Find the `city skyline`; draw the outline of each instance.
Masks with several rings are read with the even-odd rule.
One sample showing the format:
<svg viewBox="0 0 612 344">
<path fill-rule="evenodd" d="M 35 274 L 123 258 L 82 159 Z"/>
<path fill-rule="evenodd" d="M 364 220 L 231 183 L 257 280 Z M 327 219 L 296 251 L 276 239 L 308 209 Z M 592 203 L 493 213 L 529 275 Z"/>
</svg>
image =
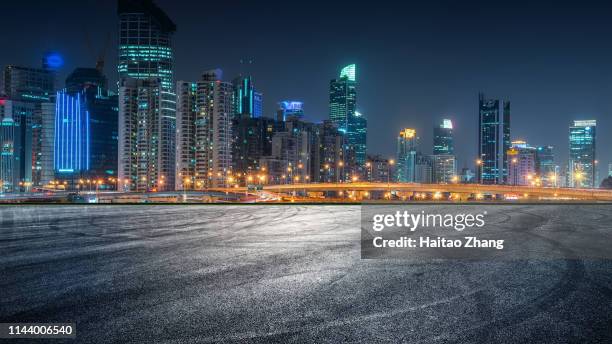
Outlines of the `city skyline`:
<svg viewBox="0 0 612 344">
<path fill-rule="evenodd" d="M 326 85 L 342 66 L 355 62 L 359 68 L 358 109 L 368 120 L 368 154 L 379 154 L 390 157 L 395 155 L 395 138 L 399 129 L 405 127 L 414 127 L 420 135 L 422 151 L 426 154 L 431 154 L 431 128 L 443 118 L 452 119 L 455 125 L 457 168 L 473 167 L 476 156 L 477 93 L 481 91 L 493 98 L 512 101 L 512 131 L 511 140 L 523 139 L 535 145 L 554 145 L 557 164 L 563 167 L 568 157 L 567 127 L 575 120 L 595 118 L 598 122 L 598 157 L 601 178 L 606 175 L 605 167 L 611 158 L 604 148 L 609 146 L 606 119 L 610 105 L 592 101 L 594 94 L 588 97 L 574 96 L 572 101 L 591 110 L 577 111 L 567 104 L 573 102 L 563 97 L 545 97 L 549 91 L 533 92 L 529 96 L 541 97 L 541 104 L 529 108 L 530 99 L 517 90 L 526 85 L 517 81 L 508 85 L 504 82 L 505 74 L 500 74 L 499 83 L 485 81 L 469 89 L 458 87 L 458 91 L 441 96 L 446 90 L 443 83 L 438 83 L 439 94 L 433 94 L 423 97 L 423 90 L 410 93 L 402 97 L 394 97 L 394 92 L 376 92 L 376 88 L 381 85 L 378 73 L 371 72 L 381 69 L 385 62 L 377 54 L 369 55 L 358 49 L 341 49 L 346 43 L 337 43 L 343 55 L 330 63 L 315 63 L 319 72 L 306 79 L 298 68 L 291 69 L 296 78 L 287 82 L 284 64 L 278 66 L 278 74 L 262 73 L 267 68 L 259 57 L 240 52 L 244 50 L 265 57 L 257 47 L 233 49 L 237 59 L 229 58 L 220 63 L 211 62 L 224 58 L 223 53 L 205 54 L 200 63 L 198 67 L 191 65 L 195 54 L 185 55 L 187 36 L 193 39 L 195 23 L 184 20 L 185 11 L 181 6 L 162 0 L 155 2 L 177 23 L 178 29 L 173 46 L 176 51 L 174 80 L 190 80 L 204 71 L 218 66 L 224 69 L 227 81 L 249 68 L 259 91 L 264 94 L 264 116 L 273 117 L 277 108 L 276 103 L 284 99 L 294 99 L 304 102 L 305 120 L 319 122 L 328 117 Z M 105 73 L 113 84 L 117 79 L 115 46 L 117 37 L 115 3 L 100 5 L 105 11 L 113 10 L 107 21 L 112 22 L 110 50 L 106 53 L 106 64 Z M 62 49 L 63 44 L 48 43 L 44 50 L 57 49 L 64 57 L 65 63 L 58 79 L 58 86 L 62 87 L 64 76 L 77 67 L 93 67 L 95 60 L 91 55 L 88 63 L 74 62 L 77 55 L 69 52 L 75 48 Z M 2 57 L 2 63 L 38 67 L 41 58 L 32 54 L 24 60 L 8 59 L 7 54 Z M 419 84 L 419 78 L 407 78 L 403 83 L 407 90 L 420 86 L 431 87 L 430 80 Z M 397 78 L 402 78 L 409 62 L 401 65 L 396 74 L 382 73 L 392 85 Z M 568 8 L 556 8 L 551 11 L 549 20 L 556 21 L 568 16 Z M 272 60 L 282 57 L 287 65 L 292 65 L 290 50 L 277 52 Z M 105 26 L 87 28 L 92 37 L 105 31 Z M 577 15 L 583 19 L 594 15 L 588 8 Z M 448 68 L 448 64 L 435 62 L 426 68 Z M 104 38 L 93 41 L 94 50 L 104 45 Z M 363 9 L 358 6 L 348 9 L 350 13 L 363 14 Z M 486 71 L 497 68 L 489 66 L 480 73 L 475 73 L 476 79 L 482 78 Z M 42 33 L 43 38 L 60 42 L 63 37 L 49 37 Z M 313 65 L 301 64 L 297 58 L 297 65 L 306 69 L 312 69 Z M 553 109 L 563 104 L 567 110 L 559 113 Z M 311 12 L 307 9 L 298 19 L 303 21 Z M 384 109 L 408 107 L 408 110 L 388 111 Z M 458 78 L 456 83 L 460 86 L 466 83 L 464 78 Z M 305 85 L 316 85 L 315 91 L 307 90 Z M 228 11 L 219 4 L 222 17 Z M 538 113 L 541 120 L 533 121 L 534 112 Z M 547 112 L 535 111 L 544 104 Z M 422 6 L 419 11 L 427 12 L 432 9 Z M 261 9 L 255 12 L 265 17 L 265 12 Z M 286 89 L 286 93 L 280 96 L 279 88 Z M 365 47 L 372 44 L 365 40 L 361 45 Z M 514 12 L 503 17 L 520 16 Z M 99 5 L 87 3 L 90 9 Z M 558 118 L 550 121 L 551 113 Z M 451 5 L 437 5 L 451 9 Z M 68 13 L 76 9 L 66 7 Z M 311 92 L 324 95 L 314 97 Z M 327 26 L 326 15 L 322 25 Z M 66 39 L 75 33 L 66 33 Z M 415 48 L 414 53 L 424 52 Z M 59 7 L 68 2 L 59 2 Z M 484 7 L 483 12 L 492 10 Z M 320 42 L 324 46 L 330 42 Z M 321 35 L 318 29 L 314 34 Z"/>
</svg>

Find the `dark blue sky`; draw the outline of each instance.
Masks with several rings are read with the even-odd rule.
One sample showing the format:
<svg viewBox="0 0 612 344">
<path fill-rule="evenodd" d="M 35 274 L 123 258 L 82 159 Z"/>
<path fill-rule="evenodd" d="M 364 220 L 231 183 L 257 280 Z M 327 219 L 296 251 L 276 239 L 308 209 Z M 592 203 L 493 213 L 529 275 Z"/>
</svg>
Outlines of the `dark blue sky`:
<svg viewBox="0 0 612 344">
<path fill-rule="evenodd" d="M 202 71 L 218 67 L 223 69 L 228 80 L 244 69 L 254 76 L 257 88 L 264 93 L 264 112 L 270 117 L 280 99 L 304 100 L 308 120 L 322 120 L 328 116 L 328 84 L 344 64 L 357 63 L 358 108 L 369 119 L 368 147 L 369 153 L 394 154 L 397 134 L 401 127 L 415 127 L 418 131 L 424 152 L 431 152 L 432 126 L 444 116 L 454 119 L 459 167 L 472 163 L 477 148 L 477 93 L 481 91 L 492 97 L 508 99 L 512 102 L 512 137 L 524 139 L 534 145 L 553 144 L 561 166 L 566 162 L 568 147 L 568 126 L 573 119 L 598 119 L 598 156 L 602 176 L 611 160 L 612 104 L 612 7 L 606 3 L 586 2 L 562 4 L 555 2 L 485 2 L 453 1 L 407 4 L 382 1 L 362 3 L 337 1 L 215 1 L 156 0 L 179 27 L 174 39 L 176 80 L 197 80 Z M 0 64 L 38 65 L 43 52 L 48 49 L 60 50 L 66 62 L 61 79 L 76 66 L 94 66 L 96 53 L 89 51 L 85 38 L 87 32 L 95 49 L 101 49 L 109 32 L 113 40 L 107 55 L 107 76 L 116 81 L 116 2 L 82 1 L 22 1 L 3 4 L 4 16 L 0 32 L 4 44 L 0 58 Z M 253 65 L 240 66 L 240 59 L 253 59 Z"/>
</svg>

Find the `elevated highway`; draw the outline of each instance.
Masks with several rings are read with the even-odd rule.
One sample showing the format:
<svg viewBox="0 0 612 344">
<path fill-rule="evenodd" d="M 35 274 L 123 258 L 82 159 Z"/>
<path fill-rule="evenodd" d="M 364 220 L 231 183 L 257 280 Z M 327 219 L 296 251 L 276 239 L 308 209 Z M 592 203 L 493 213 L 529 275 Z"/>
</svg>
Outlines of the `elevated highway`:
<svg viewBox="0 0 612 344">
<path fill-rule="evenodd" d="M 373 192 L 374 191 L 410 193 L 434 193 L 438 192 L 442 193 L 463 194 L 483 194 L 512 195 L 534 197 L 566 198 L 586 200 L 607 201 L 612 201 L 612 190 L 598 189 L 559 188 L 545 187 L 521 186 L 494 185 L 474 184 L 432 184 L 410 183 L 386 183 L 355 182 L 351 183 L 302 183 L 275 185 L 264 185 L 263 190 L 272 192 L 287 193 L 295 191 L 318 192 L 353 191 Z M 225 192 L 246 192 L 245 187 L 239 188 L 225 188 L 215 189 L 216 191 Z"/>
</svg>

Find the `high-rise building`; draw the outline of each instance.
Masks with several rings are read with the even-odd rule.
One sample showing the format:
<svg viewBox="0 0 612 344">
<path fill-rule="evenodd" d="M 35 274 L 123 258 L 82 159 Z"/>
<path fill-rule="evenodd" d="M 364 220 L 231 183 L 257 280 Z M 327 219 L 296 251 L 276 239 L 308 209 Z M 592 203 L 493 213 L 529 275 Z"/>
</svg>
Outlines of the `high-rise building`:
<svg viewBox="0 0 612 344">
<path fill-rule="evenodd" d="M 33 121 L 37 112 L 40 108 L 36 102 L 9 100 L 3 99 L 0 102 L 0 111 L 3 115 L 2 126 L 2 141 L 4 146 L 1 165 L 4 169 L 2 183 L 7 183 L 6 191 L 11 192 L 26 191 L 30 189 L 33 184 L 32 177 L 34 169 L 33 167 L 34 159 L 33 160 L 34 151 L 32 147 L 33 143 Z"/>
<path fill-rule="evenodd" d="M 280 129 L 275 120 L 269 118 L 261 117 L 256 118 L 252 117 L 235 117 L 232 123 L 232 129 L 233 141 L 232 148 L 233 172 L 242 175 L 249 175 L 259 170 L 259 162 L 262 157 L 271 155 L 272 145 L 272 136 Z"/>
<path fill-rule="evenodd" d="M 433 135 L 434 139 L 433 145 L 432 168 L 432 182 L 437 183 L 450 183 L 457 180 L 456 161 L 454 154 L 453 131 L 453 122 L 449 119 L 443 119 L 441 125 L 434 127 Z"/>
<path fill-rule="evenodd" d="M 251 76 L 241 76 L 233 79 L 234 93 L 233 97 L 234 101 L 234 116 L 244 118 L 258 118 L 262 116 L 263 108 L 263 95 L 255 90 Z"/>
<path fill-rule="evenodd" d="M 397 181 L 402 182 L 415 182 L 416 178 L 416 163 L 418 143 L 418 138 L 416 135 L 416 129 L 406 128 L 400 132 L 398 137 L 397 152 L 397 167 L 396 171 L 397 175 Z"/>
<path fill-rule="evenodd" d="M 130 78 L 122 80 L 119 89 L 119 120 L 118 153 L 118 166 L 119 190 L 145 192 L 155 190 L 165 190 L 169 183 L 175 183 L 163 169 L 167 162 L 163 161 L 165 157 L 160 154 L 162 144 L 160 135 L 161 115 L 160 107 L 161 103 L 160 99 L 161 87 L 158 79 L 144 80 Z"/>
<path fill-rule="evenodd" d="M 87 155 L 88 163 L 86 169 L 56 169 L 59 177 L 65 179 L 69 177 L 89 178 L 104 181 L 101 187 L 115 186 L 115 183 L 108 183 L 108 178 L 117 176 L 118 132 L 118 97 L 110 92 L 105 88 L 107 84 L 106 78 L 97 68 L 77 68 L 66 78 L 66 90 L 58 93 L 58 98 L 67 96 L 71 99 L 78 98 L 82 104 L 83 110 L 82 116 L 86 115 L 88 120 L 87 135 L 82 136 L 81 140 L 88 140 L 84 143 L 88 148 Z M 58 106 L 57 118 L 61 120 L 63 115 L 62 108 Z M 55 140 L 59 142 L 68 139 L 59 137 Z M 56 156 L 62 153 L 56 151 Z"/>
<path fill-rule="evenodd" d="M 477 170 L 478 168 L 478 182 L 485 184 L 501 184 L 506 182 L 508 178 L 508 162 L 507 153 L 510 148 L 510 101 L 503 101 L 500 109 L 500 101 L 496 99 L 487 99 L 482 92 L 479 96 L 479 112 L 478 153 Z"/>
<path fill-rule="evenodd" d="M 223 187 L 229 185 L 229 181 L 232 177 L 232 120 L 234 116 L 233 87 L 232 83 L 222 81 L 222 73 L 220 69 L 205 71 L 198 82 L 179 82 L 177 88 L 178 96 L 178 112 L 177 121 L 178 125 L 177 166 L 176 181 L 177 189 L 185 190 L 192 189 L 201 189 L 207 187 Z"/>
<path fill-rule="evenodd" d="M 520 185 L 524 186 L 529 185 L 537 186 L 541 185 L 541 177 L 537 175 L 537 149 L 528 145 L 525 141 L 518 140 L 511 142 L 511 147 L 507 153 L 509 161 L 508 179 L 507 183 L 510 185 Z"/>
<path fill-rule="evenodd" d="M 9 99 L 19 101 L 30 101 L 41 102 L 48 101 L 54 92 L 54 88 L 55 74 L 53 70 L 46 69 L 7 65 L 4 71 L 4 93 Z"/>
<path fill-rule="evenodd" d="M 15 178 L 15 174 L 14 165 L 15 161 L 14 156 L 14 146 L 15 124 L 11 116 L 4 116 L 0 124 L 0 143 L 1 147 L 0 156 L 0 192 L 12 192 L 19 182 L 19 178 Z"/>
<path fill-rule="evenodd" d="M 609 163 L 608 166 L 608 171 L 607 175 L 608 177 L 612 177 L 612 163 Z"/>
<path fill-rule="evenodd" d="M 422 154 L 417 151 L 416 157 L 414 178 L 414 182 L 421 183 L 432 183 L 433 173 L 433 156 L 429 155 Z"/>
<path fill-rule="evenodd" d="M 120 84 L 126 87 L 124 94 L 139 93 L 142 99 L 147 98 L 147 103 L 155 103 L 154 107 L 159 113 L 156 117 L 159 122 L 148 129 L 155 129 L 155 133 L 146 134 L 155 140 L 155 145 L 146 144 L 151 148 L 155 147 L 155 151 L 147 152 L 148 156 L 155 156 L 155 164 L 148 173 L 158 174 L 165 180 L 161 184 L 156 181 L 147 180 L 144 184 L 141 180 L 136 184 L 132 183 L 138 190 L 147 189 L 153 186 L 159 190 L 174 190 L 175 173 L 176 131 L 176 98 L 173 80 L 173 53 L 171 37 L 176 30 L 176 26 L 172 21 L 152 0 L 118 0 L 119 29 L 119 50 L 118 68 L 120 80 Z M 120 118 L 126 118 L 150 112 L 143 109 L 132 109 L 131 113 L 120 114 Z M 133 103 L 133 99 L 120 99 L 119 104 Z M 157 95 L 158 100 L 148 99 L 152 93 Z M 138 81 L 132 82 L 127 79 L 141 80 L 140 87 Z M 129 109 L 129 105 L 122 108 Z M 157 86 L 152 85 L 157 82 Z"/>
<path fill-rule="evenodd" d="M 277 111 L 276 120 L 280 122 L 284 122 L 290 117 L 294 117 L 301 120 L 304 118 L 303 102 L 297 101 L 282 101 L 278 103 L 279 107 Z"/>
<path fill-rule="evenodd" d="M 438 126 L 434 127 L 433 138 L 434 136 L 433 153 L 435 155 L 454 155 L 453 130 L 453 122 L 449 119 L 443 119 L 442 123 Z"/>
<path fill-rule="evenodd" d="M 385 183 L 393 181 L 392 176 L 394 173 L 394 167 L 395 169 L 394 160 L 385 158 L 379 155 L 375 155 L 373 156 L 368 156 L 368 160 L 366 164 L 367 171 L 367 181 L 372 182 L 383 182 Z"/>
<path fill-rule="evenodd" d="M 569 186 L 577 188 L 593 188 L 597 186 L 596 169 L 596 120 L 575 120 L 569 128 L 569 159 L 568 164 L 569 168 L 568 175 Z"/>
<path fill-rule="evenodd" d="M 538 146 L 536 150 L 536 173 L 542 181 L 542 186 L 549 187 L 554 187 L 558 186 L 558 182 L 559 174 L 558 167 L 555 163 L 554 154 L 554 147 L 549 145 L 547 146 Z"/>
<path fill-rule="evenodd" d="M 176 178 L 175 185 L 177 189 L 183 189 L 186 187 L 193 187 L 192 183 L 195 176 L 196 166 L 196 142 L 197 138 L 196 133 L 196 119 L 198 115 L 197 99 L 198 83 L 196 82 L 178 81 L 176 93 L 177 97 L 177 128 L 176 141 L 177 145 L 176 150 L 176 170 L 175 174 Z M 183 176 L 187 177 L 187 180 L 183 179 Z M 184 185 L 185 180 L 189 182 Z"/>
<path fill-rule="evenodd" d="M 350 174 L 362 174 L 366 159 L 366 147 L 367 121 L 356 109 L 356 66 L 352 64 L 345 67 L 341 70 L 339 78 L 330 81 L 330 119 L 338 128 L 341 132 L 345 134 L 344 143 L 346 172 L 344 178 L 350 178 Z"/>
<path fill-rule="evenodd" d="M 274 134 L 272 138 L 272 142 L 271 155 L 260 158 L 260 166 L 266 169 L 270 177 L 269 182 L 273 183 L 294 182 L 306 182 L 314 179 L 314 175 L 313 170 L 319 169 L 319 166 L 314 164 L 320 162 L 321 157 L 315 157 L 318 151 L 316 146 L 318 139 L 316 135 L 317 131 L 317 126 L 312 123 L 300 121 L 296 118 L 290 118 L 284 124 L 284 129 Z"/>
<path fill-rule="evenodd" d="M 81 92 L 71 95 L 64 91 L 57 93 L 56 106 L 55 128 L 54 163 L 56 174 L 73 176 L 88 172 L 90 168 L 90 120 L 89 113 L 85 105 L 85 98 Z"/>
<path fill-rule="evenodd" d="M 354 169 L 356 173 L 362 174 L 361 171 L 365 165 L 367 154 L 367 119 L 359 112 L 355 112 L 348 124 L 348 130 L 346 134 L 348 145 L 350 147 L 349 152 L 354 152 L 355 157 L 354 160 L 357 165 Z"/>
<path fill-rule="evenodd" d="M 312 159 L 314 167 L 312 181 L 319 182 L 325 182 L 329 183 L 338 181 L 339 172 L 342 170 L 341 161 L 343 166 L 343 135 L 331 121 L 327 120 L 319 124 L 316 124 L 314 128 L 315 142 L 313 146 L 313 155 Z"/>
<path fill-rule="evenodd" d="M 432 183 L 441 183 L 446 184 L 458 181 L 456 164 L 456 160 L 454 155 L 446 154 L 439 154 L 431 156 L 432 164 Z"/>
<path fill-rule="evenodd" d="M 4 92 L 12 103 L 12 109 L 24 108 L 24 112 L 15 113 L 13 119 L 21 128 L 22 122 L 30 128 L 20 138 L 30 143 L 26 145 L 17 146 L 21 149 L 28 149 L 22 154 L 30 156 L 31 160 L 27 165 L 33 170 L 27 174 L 32 176 L 28 181 L 22 181 L 23 184 L 39 186 L 44 183 L 42 176 L 53 173 L 52 166 L 48 163 L 52 158 L 52 150 L 43 148 L 44 143 L 54 138 L 44 138 L 43 117 L 50 113 L 43 113 L 43 108 L 48 109 L 54 107 L 54 87 L 56 74 L 53 68 L 58 66 L 57 59 L 61 59 L 58 54 L 47 54 L 43 60 L 43 68 L 35 68 L 10 65 L 4 69 Z M 14 155 L 15 160 L 20 157 L 18 155 Z M 43 160 L 48 164 L 43 167 Z M 22 167 L 25 162 L 21 161 Z"/>
</svg>

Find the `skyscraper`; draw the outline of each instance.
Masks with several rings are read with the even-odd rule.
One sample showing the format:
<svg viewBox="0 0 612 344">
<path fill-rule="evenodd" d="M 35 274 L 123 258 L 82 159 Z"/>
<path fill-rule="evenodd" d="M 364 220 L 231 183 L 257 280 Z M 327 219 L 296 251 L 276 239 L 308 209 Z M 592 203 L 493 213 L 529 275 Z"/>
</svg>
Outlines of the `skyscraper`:
<svg viewBox="0 0 612 344">
<path fill-rule="evenodd" d="M 4 116 L 0 124 L 0 149 L 1 147 L 0 156 L 0 192 L 12 192 L 19 182 L 19 178 L 15 178 L 14 163 L 15 163 L 14 154 L 14 145 L 15 125 L 11 116 Z"/>
<path fill-rule="evenodd" d="M 117 177 L 118 131 L 118 96 L 106 90 L 107 78 L 97 68 L 77 68 L 66 78 L 66 90 L 61 92 L 62 96 L 66 95 L 79 98 L 83 104 L 83 113 L 86 112 L 89 123 L 87 129 L 87 135 L 81 137 L 86 138 L 88 164 L 87 169 L 80 169 L 64 173 L 76 174 L 81 178 L 88 178 L 107 181 L 107 177 Z M 66 138 L 56 138 L 62 141 Z M 60 119 L 62 114 L 58 113 Z M 102 187 L 109 185 L 105 183 Z M 56 151 L 56 155 L 61 153 Z"/>
<path fill-rule="evenodd" d="M 367 144 L 366 140 L 367 132 L 367 121 L 364 116 L 357 112 L 356 107 L 356 68 L 355 63 L 344 67 L 341 71 L 339 78 L 330 81 L 330 119 L 345 136 L 343 145 L 345 162 L 345 166 L 343 179 L 349 179 L 353 174 L 365 175 L 364 170 L 366 159 Z"/>
<path fill-rule="evenodd" d="M 569 186 L 579 188 L 593 188 L 597 186 L 596 173 L 596 120 L 575 120 L 572 126 L 569 127 L 569 159 L 568 163 L 569 167 L 568 176 Z"/>
<path fill-rule="evenodd" d="M 16 126 L 24 130 L 19 137 L 22 143 L 28 142 L 28 144 L 17 144 L 20 153 L 14 155 L 14 159 L 22 159 L 13 165 L 24 167 L 19 170 L 25 173 L 25 169 L 31 169 L 27 174 L 27 178 L 22 173 L 21 178 L 21 183 L 38 186 L 44 183 L 42 175 L 46 175 L 46 181 L 50 181 L 49 176 L 53 174 L 52 164 L 48 164 L 52 158 L 53 150 L 46 145 L 54 138 L 45 137 L 49 132 L 44 132 L 43 123 L 43 117 L 54 116 L 54 113 L 43 113 L 43 109 L 47 110 L 54 108 L 55 71 L 51 69 L 59 66 L 57 59 L 62 59 L 56 54 L 47 54 L 43 60 L 43 68 L 35 68 L 10 65 L 4 68 L 4 90 L 10 102 L 11 107 L 10 111 L 18 111 L 12 114 Z M 29 159 L 24 158 L 29 155 Z"/>
<path fill-rule="evenodd" d="M 479 118 L 478 147 L 478 182 L 485 184 L 501 184 L 507 182 L 508 170 L 508 162 L 507 153 L 510 148 L 510 101 L 503 101 L 501 110 L 500 107 L 500 101 L 496 99 L 487 99 L 482 92 L 479 96 Z"/>
<path fill-rule="evenodd" d="M 525 141 L 518 140 L 513 142 L 512 140 L 511 147 L 508 151 L 509 166 L 508 173 L 508 179 L 507 183 L 510 185 L 520 185 L 524 186 L 529 185 L 541 185 L 541 177 L 537 175 L 537 148 L 528 145 Z"/>
<path fill-rule="evenodd" d="M 7 152 L 12 151 L 12 154 L 5 154 L 2 158 L 2 166 L 9 166 L 13 170 L 10 174 L 5 171 L 5 174 L 9 180 L 10 188 L 6 191 L 27 191 L 33 184 L 33 173 L 35 169 L 36 160 L 37 156 L 36 151 L 33 147 L 33 131 L 35 120 L 40 113 L 40 103 L 36 102 L 15 100 L 2 99 L 0 102 L 0 111 L 3 115 L 2 141 L 7 145 Z M 11 160 L 9 163 L 7 159 Z"/>
<path fill-rule="evenodd" d="M 85 105 L 85 98 L 81 92 L 71 95 L 63 91 L 57 93 L 56 103 L 54 165 L 57 174 L 73 176 L 88 172 L 90 168 L 90 120 L 89 113 Z"/>
<path fill-rule="evenodd" d="M 162 144 L 159 137 L 161 120 L 160 101 L 161 86 L 158 79 L 145 80 L 141 79 L 128 78 L 122 80 L 119 89 L 119 125 L 118 148 L 118 167 L 119 189 L 127 191 L 137 191 L 142 192 L 167 189 L 168 183 L 174 183 L 162 169 L 166 162 L 160 152 Z"/>
<path fill-rule="evenodd" d="M 234 93 L 233 97 L 234 101 L 234 116 L 244 118 L 258 118 L 262 116 L 263 99 L 263 95 L 255 90 L 251 76 L 241 76 L 233 79 Z"/>
<path fill-rule="evenodd" d="M 155 139 L 155 144 L 149 147 L 155 147 L 155 152 L 149 152 L 149 156 L 155 156 L 156 163 L 154 170 L 159 172 L 159 177 L 163 176 L 165 181 L 161 184 L 155 184 L 155 189 L 170 190 L 174 189 L 175 173 L 176 98 L 173 82 L 173 51 L 171 41 L 172 35 L 176 30 L 176 26 L 166 14 L 150 0 L 118 0 L 119 29 L 119 58 L 118 68 L 120 80 L 120 85 L 127 85 L 124 94 L 134 93 L 144 95 L 148 98 L 151 94 L 157 94 L 158 100 L 148 99 L 147 104 L 157 103 L 153 106 L 159 111 L 159 123 L 149 128 L 157 131 L 146 135 Z M 136 118 L 139 114 L 147 111 L 140 111 L 124 105 L 123 109 L 132 109 L 130 113 L 119 114 L 122 118 L 132 117 Z M 139 83 L 128 81 L 128 79 L 145 80 L 139 87 L 144 87 L 141 92 L 133 87 Z M 138 184 L 139 189 L 151 187 L 153 182 L 149 181 L 145 184 Z M 131 103 L 130 99 L 119 99 L 120 104 Z M 152 86 L 156 81 L 159 86 Z"/>
<path fill-rule="evenodd" d="M 447 155 L 454 155 L 453 130 L 453 122 L 449 119 L 443 119 L 440 125 L 434 127 L 433 136 L 434 134 L 433 154 L 436 155 L 444 154 Z"/>
<path fill-rule="evenodd" d="M 177 189 L 185 190 L 190 189 L 202 189 L 206 187 L 221 187 L 229 185 L 228 181 L 232 176 L 232 119 L 234 118 L 233 87 L 232 83 L 222 81 L 222 73 L 220 69 L 204 72 L 199 82 L 179 82 L 177 88 L 179 104 L 177 120 L 179 130 L 178 137 L 177 153 L 178 158 L 176 180 Z"/>
<path fill-rule="evenodd" d="M 435 183 L 450 183 L 456 180 L 456 159 L 454 155 L 453 130 L 453 122 L 449 119 L 443 119 L 440 125 L 434 127 L 433 136 L 434 134 L 432 165 L 432 181 Z"/>
<path fill-rule="evenodd" d="M 402 182 L 415 182 L 416 178 L 416 163 L 418 143 L 418 139 L 415 129 L 405 128 L 399 134 L 397 148 L 397 167 L 396 171 L 397 175 L 397 181 Z"/>
<path fill-rule="evenodd" d="M 554 187 L 558 186 L 559 178 L 559 173 L 557 165 L 555 165 L 554 152 L 554 147 L 549 145 L 547 146 L 541 146 L 537 147 L 536 152 L 536 172 L 542 180 L 542 186 L 549 187 Z"/>
</svg>

